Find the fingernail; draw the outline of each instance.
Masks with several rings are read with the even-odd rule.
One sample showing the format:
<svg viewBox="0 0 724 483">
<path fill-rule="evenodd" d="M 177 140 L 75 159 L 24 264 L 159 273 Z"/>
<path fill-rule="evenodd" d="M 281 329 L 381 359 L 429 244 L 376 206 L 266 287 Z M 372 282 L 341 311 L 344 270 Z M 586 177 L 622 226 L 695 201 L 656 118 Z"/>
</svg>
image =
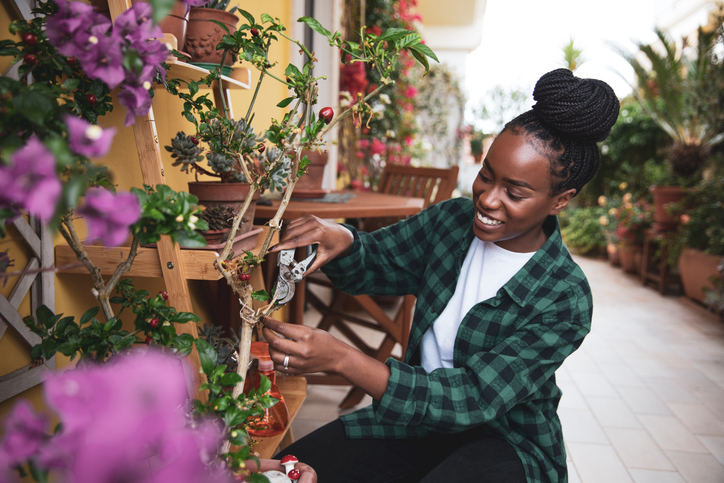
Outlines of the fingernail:
<svg viewBox="0 0 724 483">
<path fill-rule="evenodd" d="M 272 251 L 279 245 L 277 244 L 269 248 L 269 251 Z"/>
</svg>

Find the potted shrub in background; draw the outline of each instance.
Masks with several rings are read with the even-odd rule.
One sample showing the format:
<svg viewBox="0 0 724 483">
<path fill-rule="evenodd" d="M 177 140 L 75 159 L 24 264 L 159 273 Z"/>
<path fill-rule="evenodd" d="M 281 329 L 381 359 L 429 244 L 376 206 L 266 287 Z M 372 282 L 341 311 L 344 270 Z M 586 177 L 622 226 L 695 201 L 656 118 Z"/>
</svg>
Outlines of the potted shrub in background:
<svg viewBox="0 0 724 483">
<path fill-rule="evenodd" d="M 473 157 L 476 164 L 482 162 L 482 158 L 484 149 L 483 142 L 484 144 L 485 135 L 480 131 L 476 129 L 473 129 L 470 135 L 469 142 L 470 151 Z"/>
<path fill-rule="evenodd" d="M 647 201 L 642 199 L 634 201 L 630 193 L 626 193 L 622 198 L 622 203 L 615 211 L 616 226 L 615 235 L 618 240 L 618 251 L 622 269 L 628 273 L 638 273 L 641 268 L 641 257 L 645 231 L 650 227 L 651 209 Z"/>
<path fill-rule="evenodd" d="M 717 277 L 717 267 L 724 259 L 724 176 L 703 181 L 695 187 L 687 189 L 684 199 L 671 209 L 680 218 L 680 224 L 670 239 L 669 260 L 670 265 L 678 267 L 685 294 L 692 299 L 704 304 L 706 290 L 712 290 L 711 277 Z"/>
<path fill-rule="evenodd" d="M 708 31 L 701 27 L 697 31 L 696 46 L 687 45 L 686 39 L 682 40 L 683 50 L 679 52 L 676 42 L 668 37 L 663 31 L 657 29 L 656 34 L 664 50 L 660 53 L 655 46 L 638 43 L 639 52 L 650 62 L 651 68 L 647 70 L 635 54 L 619 51 L 633 68 L 637 79 L 637 87 L 634 92 L 653 119 L 670 137 L 672 141 L 668 154 L 672 175 L 671 186 L 657 186 L 652 188 L 655 209 L 654 220 L 657 228 L 672 229 L 679 221 L 667 212 L 666 206 L 681 199 L 683 192 L 681 186 L 691 186 L 699 180 L 703 169 L 710 159 L 711 149 L 724 140 L 724 105 L 721 101 L 721 94 L 724 89 L 724 68 L 717 52 L 724 44 L 722 21 L 724 17 L 720 10 L 715 28 Z"/>
<path fill-rule="evenodd" d="M 593 207 L 572 207 L 562 212 L 559 216 L 561 227 L 561 234 L 565 244 L 572 252 L 580 255 L 595 256 L 605 256 L 607 241 L 600 222 L 605 213 L 605 209 L 599 205 Z"/>
</svg>

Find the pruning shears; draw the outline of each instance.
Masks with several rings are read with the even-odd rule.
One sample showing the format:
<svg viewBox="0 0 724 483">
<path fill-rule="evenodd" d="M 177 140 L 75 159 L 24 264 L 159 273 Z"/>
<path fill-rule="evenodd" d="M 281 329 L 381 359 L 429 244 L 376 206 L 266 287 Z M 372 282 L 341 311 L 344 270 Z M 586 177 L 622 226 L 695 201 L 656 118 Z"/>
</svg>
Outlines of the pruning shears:
<svg viewBox="0 0 724 483">
<path fill-rule="evenodd" d="M 276 286 L 276 304 L 281 306 L 289 302 L 294 297 L 296 283 L 300 282 L 303 278 L 309 265 L 313 262 L 317 254 L 316 246 L 312 249 L 312 253 L 304 260 L 298 263 L 294 258 L 296 248 L 281 250 L 279 253 L 278 260 L 279 274 Z"/>
</svg>

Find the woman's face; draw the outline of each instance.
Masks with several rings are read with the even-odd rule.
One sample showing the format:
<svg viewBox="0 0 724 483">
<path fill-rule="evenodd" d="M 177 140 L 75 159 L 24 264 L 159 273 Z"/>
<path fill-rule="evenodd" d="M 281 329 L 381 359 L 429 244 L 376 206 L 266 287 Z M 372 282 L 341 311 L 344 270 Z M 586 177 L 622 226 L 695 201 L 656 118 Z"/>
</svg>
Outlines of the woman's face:
<svg viewBox="0 0 724 483">
<path fill-rule="evenodd" d="M 564 208 L 575 192 L 571 189 L 555 196 L 549 196 L 551 192 L 550 161 L 546 156 L 537 150 L 533 140 L 524 134 L 518 134 L 506 129 L 493 142 L 484 161 L 483 166 L 473 184 L 473 198 L 475 205 L 474 234 L 481 240 L 494 242 L 500 247 L 513 252 L 533 252 L 540 248 L 545 242 L 547 238 L 541 227 L 547 215 L 556 215 Z"/>
</svg>

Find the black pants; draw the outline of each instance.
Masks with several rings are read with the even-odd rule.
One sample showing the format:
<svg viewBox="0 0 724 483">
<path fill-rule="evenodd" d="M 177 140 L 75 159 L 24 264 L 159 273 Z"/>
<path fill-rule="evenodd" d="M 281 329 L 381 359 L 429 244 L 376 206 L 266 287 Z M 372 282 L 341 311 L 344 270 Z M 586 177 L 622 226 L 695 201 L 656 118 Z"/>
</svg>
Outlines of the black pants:
<svg viewBox="0 0 724 483">
<path fill-rule="evenodd" d="M 419 439 L 397 440 L 369 439 L 349 439 L 345 437 L 343 424 L 337 419 L 292 444 L 273 458 L 278 459 L 287 454 L 293 454 L 302 462 L 313 467 L 318 474 L 318 483 L 342 483 L 365 482 L 384 483 L 388 482 L 403 483 L 421 482 L 432 483 L 452 481 L 484 483 L 525 483 L 525 473 L 521 462 L 514 449 L 504 440 L 487 435 L 480 429 L 474 429 L 458 434 L 434 434 Z"/>
</svg>

